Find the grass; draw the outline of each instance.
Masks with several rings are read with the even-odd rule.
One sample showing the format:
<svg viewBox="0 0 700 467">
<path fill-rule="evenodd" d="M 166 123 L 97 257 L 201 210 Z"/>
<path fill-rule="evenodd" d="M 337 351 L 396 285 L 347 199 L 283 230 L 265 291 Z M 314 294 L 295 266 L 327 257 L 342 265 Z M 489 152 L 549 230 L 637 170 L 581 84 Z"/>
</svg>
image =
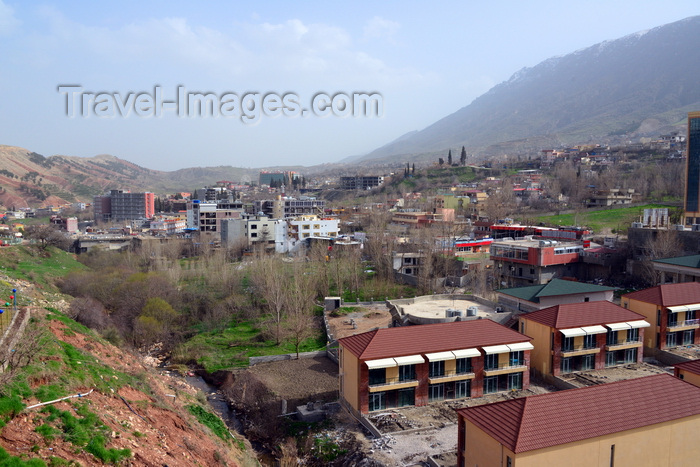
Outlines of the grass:
<svg viewBox="0 0 700 467">
<path fill-rule="evenodd" d="M 15 279 L 31 281 L 43 287 L 54 288 L 53 283 L 55 279 L 63 276 L 72 271 L 84 269 L 86 267 L 78 262 L 71 253 L 52 247 L 47 248 L 45 252 L 29 245 L 19 245 L 15 246 L 4 247 L 0 256 L 0 271 Z M 1 287 L 0 293 L 6 292 Z M 19 297 L 23 298 L 20 292 Z"/>
<path fill-rule="evenodd" d="M 46 467 L 46 463 L 39 459 L 33 459 L 25 460 L 20 457 L 15 456 L 11 456 L 7 451 L 0 447 L 0 466 L 5 467 Z"/>
<path fill-rule="evenodd" d="M 206 410 L 198 405 L 188 405 L 186 408 L 200 423 L 206 426 L 217 436 L 225 441 L 231 440 L 231 435 L 227 427 L 221 419 L 216 415 Z"/>
<path fill-rule="evenodd" d="M 262 330 L 252 321 L 247 321 L 230 326 L 222 331 L 210 332 L 204 332 L 196 335 L 176 348 L 173 353 L 173 359 L 175 363 L 189 363 L 193 362 L 201 366 L 208 372 L 239 367 L 246 367 L 250 357 L 295 353 L 294 345 L 290 342 L 284 342 L 279 345 L 275 344 L 274 340 L 262 340 Z M 304 341 L 300 347 L 300 352 L 320 350 L 325 348 L 325 336 L 320 330 L 318 336 Z"/>
<path fill-rule="evenodd" d="M 624 233 L 633 221 L 637 221 L 643 213 L 643 209 L 656 208 L 672 208 L 668 206 L 659 204 L 650 204 L 642 206 L 600 210 L 594 211 L 584 211 L 581 213 L 564 214 L 560 215 L 535 217 L 534 222 L 542 222 L 548 225 L 580 225 L 589 227 L 596 233 L 600 233 L 605 231 L 616 232 L 619 230 Z"/>
<path fill-rule="evenodd" d="M 127 449 L 106 448 L 107 439 L 110 429 L 102 423 L 99 417 L 93 412 L 89 410 L 87 402 L 74 404 L 75 417 L 70 411 L 62 411 L 50 405 L 43 408 L 40 412 L 45 415 L 44 423 L 35 430 L 47 439 L 50 435 L 51 439 L 59 435 L 65 440 L 91 454 L 103 462 L 116 464 L 125 459 L 131 457 L 131 451 Z"/>
</svg>

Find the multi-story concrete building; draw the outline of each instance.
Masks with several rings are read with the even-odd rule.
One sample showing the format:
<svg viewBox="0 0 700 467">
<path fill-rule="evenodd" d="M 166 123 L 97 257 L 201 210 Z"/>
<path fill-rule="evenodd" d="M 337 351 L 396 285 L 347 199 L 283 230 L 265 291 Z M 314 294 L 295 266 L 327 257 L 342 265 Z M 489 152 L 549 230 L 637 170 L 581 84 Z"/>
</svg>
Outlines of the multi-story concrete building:
<svg viewBox="0 0 700 467">
<path fill-rule="evenodd" d="M 617 382 L 520 398 L 458 410 L 458 465 L 486 467 L 597 466 L 694 466 L 700 458 L 700 444 L 695 442 L 700 425 L 700 388 L 667 374 L 661 374 Z"/>
<path fill-rule="evenodd" d="M 272 219 L 265 216 L 247 216 L 237 219 L 226 219 L 221 221 L 221 241 L 224 246 L 230 248 L 236 246 L 248 248 L 258 245 L 262 246 L 267 250 L 273 250 L 277 253 L 284 253 L 290 250 L 290 242 L 288 236 L 288 226 L 287 222 L 281 219 Z"/>
<path fill-rule="evenodd" d="M 641 363 L 643 358 L 642 348 L 645 328 L 650 326 L 643 316 L 607 301 L 599 301 L 559 305 L 531 312 L 519 316 L 519 328 L 522 333 L 532 337 L 531 368 L 545 379 L 576 371 L 595 370 L 631 363 Z"/>
<path fill-rule="evenodd" d="M 301 240 L 312 237 L 327 237 L 334 238 L 339 236 L 339 221 L 337 218 L 325 217 L 321 217 L 314 215 L 305 215 L 287 219 L 289 235 L 296 240 Z"/>
<path fill-rule="evenodd" d="M 272 218 L 279 219 L 289 217 L 295 217 L 301 215 L 324 215 L 325 200 L 320 200 L 310 197 L 293 198 L 281 196 L 273 200 L 257 200 L 254 204 L 254 214 L 261 214 Z"/>
<path fill-rule="evenodd" d="M 228 200 L 209 202 L 202 202 L 198 200 L 187 201 L 187 228 L 201 232 L 218 233 L 221 228 L 221 221 L 225 219 L 239 219 L 244 213 L 243 206 L 240 201 L 232 201 Z"/>
<path fill-rule="evenodd" d="M 393 407 L 424 405 L 432 401 L 475 397 L 507 390 L 526 389 L 529 385 L 529 354 L 533 347 L 529 337 L 489 320 L 477 320 L 379 329 L 340 339 L 340 392 L 342 402 L 356 412 L 365 413 Z"/>
<path fill-rule="evenodd" d="M 700 319 L 697 318 L 697 314 L 700 309 L 700 282 L 687 282 L 675 284 L 665 284 L 626 294 L 621 297 L 621 305 L 644 316 L 651 326 L 645 336 L 644 345 L 652 354 L 655 349 L 662 350 L 684 345 L 700 344 L 700 334 L 697 330 L 700 326 Z"/>
<path fill-rule="evenodd" d="M 555 277 L 576 277 L 580 261 L 584 248 L 581 243 L 573 242 L 560 242 L 552 240 L 546 240 L 524 239 L 525 240 L 501 241 L 494 241 L 490 248 L 490 258 L 494 263 L 494 267 L 500 284 L 504 286 L 521 286 L 537 284 L 545 284 Z"/>
<path fill-rule="evenodd" d="M 128 191 L 120 190 L 111 190 L 109 194 L 95 197 L 93 202 L 95 222 L 98 222 L 142 220 L 149 219 L 153 217 L 155 213 L 155 197 L 153 193 L 147 192 L 138 192 L 132 193 Z"/>
<path fill-rule="evenodd" d="M 384 181 L 384 176 L 340 176 L 340 188 L 346 190 L 368 190 L 380 186 Z"/>
</svg>

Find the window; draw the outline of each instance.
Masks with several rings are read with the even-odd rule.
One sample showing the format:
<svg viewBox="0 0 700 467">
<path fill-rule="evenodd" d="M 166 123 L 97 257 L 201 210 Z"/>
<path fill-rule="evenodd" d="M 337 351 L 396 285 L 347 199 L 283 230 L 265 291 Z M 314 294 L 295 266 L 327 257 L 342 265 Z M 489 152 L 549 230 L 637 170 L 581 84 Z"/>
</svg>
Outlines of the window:
<svg viewBox="0 0 700 467">
<path fill-rule="evenodd" d="M 498 368 L 498 354 L 487 354 L 485 357 L 485 370 L 493 370 Z"/>
<path fill-rule="evenodd" d="M 561 373 L 567 373 L 571 372 L 571 357 L 566 357 L 561 359 Z"/>
<path fill-rule="evenodd" d="M 668 332 L 666 335 L 666 346 L 669 347 L 673 347 L 677 346 L 677 333 L 675 332 Z"/>
<path fill-rule="evenodd" d="M 494 393 L 497 392 L 497 376 L 490 376 L 484 378 L 484 394 Z"/>
<path fill-rule="evenodd" d="M 399 367 L 399 381 L 410 381 L 416 379 L 415 372 L 415 365 L 403 365 Z"/>
<path fill-rule="evenodd" d="M 256 225 L 258 224 L 250 224 L 250 228 L 253 230 L 256 230 L 258 226 Z"/>
<path fill-rule="evenodd" d="M 607 332 L 606 339 L 606 344 L 609 345 L 616 345 L 617 343 L 618 335 L 617 331 L 610 330 Z"/>
<path fill-rule="evenodd" d="M 436 377 L 444 376 L 444 361 L 432 361 L 430 362 L 429 363 L 429 377 L 433 378 Z"/>
<path fill-rule="evenodd" d="M 524 355 L 523 351 L 512 351 L 514 352 L 510 352 L 509 361 L 509 363 L 511 367 L 524 365 Z"/>
<path fill-rule="evenodd" d="M 443 382 L 438 384 L 433 384 L 429 385 L 429 401 L 437 401 L 444 400 L 444 386 Z"/>
<path fill-rule="evenodd" d="M 597 348 L 596 335 L 594 334 L 587 334 L 589 335 L 584 336 L 584 348 L 587 349 Z"/>
<path fill-rule="evenodd" d="M 505 456 L 507 457 L 506 466 L 507 467 L 512 467 L 512 460 L 510 456 Z"/>
<path fill-rule="evenodd" d="M 398 407 L 410 406 L 415 405 L 415 388 L 406 388 L 398 390 Z"/>
<path fill-rule="evenodd" d="M 589 297 L 585 297 L 584 300 L 584 302 L 589 302 L 590 300 L 590 298 Z"/>
<path fill-rule="evenodd" d="M 572 351 L 574 347 L 574 338 L 572 337 L 564 337 L 562 341 L 562 351 Z"/>
<path fill-rule="evenodd" d="M 639 330 L 638 328 L 634 328 L 627 331 L 627 338 L 628 342 L 637 342 L 639 339 Z"/>
<path fill-rule="evenodd" d="M 369 385 L 385 384 L 386 380 L 386 372 L 384 368 L 379 369 L 369 369 Z"/>
<path fill-rule="evenodd" d="M 251 238 L 257 238 L 257 232 L 252 232 L 251 234 Z"/>
<path fill-rule="evenodd" d="M 302 227 L 303 230 L 308 230 L 310 229 L 310 225 L 308 224 L 303 224 Z"/>
<path fill-rule="evenodd" d="M 637 358 L 637 351 L 636 347 L 631 349 L 625 349 L 624 359 L 625 363 L 635 363 Z"/>
<path fill-rule="evenodd" d="M 677 325 L 677 315 L 678 314 L 669 312 L 668 319 L 668 327 L 672 327 Z"/>
<path fill-rule="evenodd" d="M 455 398 L 462 398 L 471 397 L 471 380 L 464 380 L 462 381 L 457 381 L 455 384 Z"/>
<path fill-rule="evenodd" d="M 595 365 L 595 360 L 594 355 L 584 355 L 581 360 L 581 369 L 582 371 L 594 369 Z"/>
<path fill-rule="evenodd" d="M 691 320 L 695 320 L 696 318 L 696 310 L 690 310 L 686 312 L 686 321 Z"/>
<path fill-rule="evenodd" d="M 610 366 L 614 366 L 616 363 L 615 353 L 614 351 L 612 352 L 606 352 L 605 358 L 606 356 L 605 365 L 606 367 Z"/>
<path fill-rule="evenodd" d="M 683 331 L 683 345 L 692 345 L 694 342 L 694 335 L 695 331 L 696 330 L 693 329 L 689 330 Z"/>
<path fill-rule="evenodd" d="M 386 408 L 385 393 L 383 392 L 379 392 L 375 393 L 370 393 L 369 396 L 369 408 L 368 406 L 369 411 L 383 410 Z"/>
<path fill-rule="evenodd" d="M 472 365 L 471 358 L 460 358 L 456 360 L 456 373 L 458 374 L 462 374 L 471 373 L 472 371 Z"/>
<path fill-rule="evenodd" d="M 522 373 L 512 373 L 507 375 L 508 377 L 508 390 L 517 390 L 522 389 Z"/>
</svg>

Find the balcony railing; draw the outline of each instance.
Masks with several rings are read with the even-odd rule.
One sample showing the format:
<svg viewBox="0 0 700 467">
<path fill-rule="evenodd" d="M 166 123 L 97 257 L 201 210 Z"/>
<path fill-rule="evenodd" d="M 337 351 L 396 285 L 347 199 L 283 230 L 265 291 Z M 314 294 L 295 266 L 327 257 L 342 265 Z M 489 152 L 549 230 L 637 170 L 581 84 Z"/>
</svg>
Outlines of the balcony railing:
<svg viewBox="0 0 700 467">
<path fill-rule="evenodd" d="M 447 371 L 441 374 L 433 375 L 429 375 L 429 378 L 432 379 L 449 378 L 459 376 L 472 376 L 475 374 L 471 370 L 464 372 L 451 371 Z"/>
<path fill-rule="evenodd" d="M 637 345 L 642 343 L 642 339 L 640 338 L 636 338 L 638 339 L 632 339 L 620 340 L 616 342 L 612 343 L 606 343 L 606 349 L 609 350 L 626 346 L 630 346 Z"/>
<path fill-rule="evenodd" d="M 590 346 L 578 345 L 580 346 L 573 346 L 561 349 L 562 352 L 574 352 L 581 351 L 594 350 L 600 348 L 596 345 Z"/>
<path fill-rule="evenodd" d="M 515 364 L 510 364 L 500 365 L 493 367 L 485 367 L 484 370 L 486 372 L 492 372 L 506 370 L 511 370 L 527 368 L 527 366 L 523 363 L 517 363 Z"/>
<path fill-rule="evenodd" d="M 401 379 L 397 377 L 392 378 L 387 378 L 382 382 L 370 382 L 368 387 L 376 387 L 393 385 L 398 384 L 410 383 L 419 381 L 415 378 Z"/>
<path fill-rule="evenodd" d="M 692 319 L 690 320 L 686 320 L 678 321 L 674 323 L 668 325 L 669 330 L 670 329 L 677 328 L 695 326 L 699 326 L 700 328 L 700 319 Z"/>
</svg>

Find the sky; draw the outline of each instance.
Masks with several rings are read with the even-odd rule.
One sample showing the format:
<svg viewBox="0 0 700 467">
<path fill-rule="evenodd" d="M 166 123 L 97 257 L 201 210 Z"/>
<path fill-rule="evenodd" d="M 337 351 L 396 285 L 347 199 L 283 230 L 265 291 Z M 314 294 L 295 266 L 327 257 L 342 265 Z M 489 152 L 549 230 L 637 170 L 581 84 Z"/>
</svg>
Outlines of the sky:
<svg viewBox="0 0 700 467">
<path fill-rule="evenodd" d="M 411 131 L 420 130 L 461 108 L 520 69 L 534 66 L 546 59 L 700 14 L 700 3 L 695 0 L 667 2 L 637 0 L 551 1 L 337 2 L 122 1 L 118 2 L 0 0 L 0 144 L 22 147 L 44 155 L 91 156 L 108 153 L 147 168 L 169 171 L 182 168 L 226 165 L 252 168 L 285 165 L 313 165 L 338 161 L 349 156 L 365 154 Z M 369 109 L 358 104 L 364 95 L 375 99 Z"/>
</svg>

